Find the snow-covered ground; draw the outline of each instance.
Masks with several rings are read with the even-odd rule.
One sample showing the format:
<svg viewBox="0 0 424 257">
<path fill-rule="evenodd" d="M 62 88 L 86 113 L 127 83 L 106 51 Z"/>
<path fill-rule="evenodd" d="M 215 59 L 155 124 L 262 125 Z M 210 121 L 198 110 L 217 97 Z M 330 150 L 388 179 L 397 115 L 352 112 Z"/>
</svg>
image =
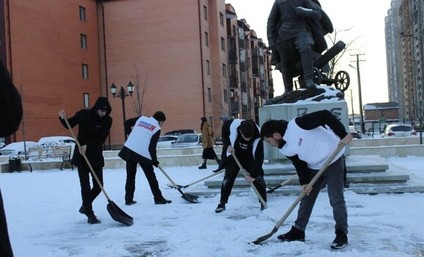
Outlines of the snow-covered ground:
<svg viewBox="0 0 424 257">
<path fill-rule="evenodd" d="M 318 199 L 306 232 L 306 242 L 280 243 L 276 236 L 288 231 L 296 216 L 297 207 L 274 236 L 261 245 L 248 244 L 257 238 L 270 232 L 296 198 L 295 196 L 280 196 L 269 194 L 268 204 L 269 208 L 260 213 L 258 201 L 252 189 L 241 195 L 232 195 L 227 206 L 227 210 L 219 214 L 214 213 L 220 195 L 210 198 L 199 198 L 200 204 L 191 204 L 182 199 L 179 191 L 165 186 L 170 181 L 156 168 L 156 174 L 165 197 L 172 200 L 172 205 L 155 205 L 144 175 L 140 169 L 137 175 L 136 205 L 124 206 L 124 195 L 125 171 L 121 169 L 105 169 L 105 190 L 111 199 L 123 210 L 134 218 L 134 225 L 129 227 L 113 221 L 106 209 L 107 201 L 102 193 L 94 203 L 94 211 L 102 223 L 94 225 L 87 224 L 86 217 L 77 212 L 81 204 L 77 172 L 70 170 L 55 170 L 0 174 L 0 186 L 2 190 L 12 245 L 16 257 L 63 257 L 67 256 L 84 257 L 189 257 L 309 256 L 390 257 L 415 256 L 424 256 L 424 231 L 422 223 L 424 212 L 424 195 L 420 193 L 396 194 L 360 195 L 347 191 L 346 198 L 349 216 L 349 244 L 347 248 L 337 251 L 330 249 L 330 244 L 334 238 L 334 222 L 326 193 L 322 193 Z M 215 166 L 210 166 L 208 170 L 199 170 L 195 167 L 171 167 L 164 169 L 176 183 L 184 185 L 209 175 Z M 405 158 L 390 158 L 389 163 L 405 167 L 416 177 L 424 178 L 422 167 L 424 157 L 409 157 Z M 190 187 L 183 191 L 190 194 Z"/>
</svg>

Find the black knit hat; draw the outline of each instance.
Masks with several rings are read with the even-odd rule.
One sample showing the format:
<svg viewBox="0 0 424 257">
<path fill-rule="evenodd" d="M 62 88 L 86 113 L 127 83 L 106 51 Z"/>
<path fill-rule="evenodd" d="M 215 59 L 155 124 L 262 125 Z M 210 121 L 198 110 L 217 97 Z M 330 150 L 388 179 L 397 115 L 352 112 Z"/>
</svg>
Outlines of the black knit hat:
<svg viewBox="0 0 424 257">
<path fill-rule="evenodd" d="M 253 121 L 249 120 L 245 120 L 243 121 L 242 121 L 239 127 L 240 131 L 245 137 L 250 138 L 254 136 L 255 132 L 255 123 Z"/>
<path fill-rule="evenodd" d="M 166 117 L 165 115 L 162 111 L 158 111 L 154 113 L 153 118 L 160 122 L 162 121 L 166 121 Z"/>
</svg>

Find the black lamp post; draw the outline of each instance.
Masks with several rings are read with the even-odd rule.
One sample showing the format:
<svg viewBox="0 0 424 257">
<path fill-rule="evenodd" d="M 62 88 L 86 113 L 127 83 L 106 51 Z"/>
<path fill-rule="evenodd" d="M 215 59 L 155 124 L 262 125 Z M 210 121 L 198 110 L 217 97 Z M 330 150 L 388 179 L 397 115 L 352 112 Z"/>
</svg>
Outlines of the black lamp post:
<svg viewBox="0 0 424 257">
<path fill-rule="evenodd" d="M 122 102 L 123 120 L 123 124 L 125 125 L 126 118 L 125 103 L 125 98 L 128 96 L 132 96 L 132 94 L 134 91 L 134 86 L 131 81 L 130 81 L 127 86 L 127 92 L 121 85 L 119 92 L 117 90 L 117 88 L 115 84 L 113 82 L 112 85 L 110 87 L 110 91 L 114 99 L 116 95 L 120 98 Z M 127 136 L 124 128 L 124 137 L 126 141 L 127 137 Z"/>
</svg>

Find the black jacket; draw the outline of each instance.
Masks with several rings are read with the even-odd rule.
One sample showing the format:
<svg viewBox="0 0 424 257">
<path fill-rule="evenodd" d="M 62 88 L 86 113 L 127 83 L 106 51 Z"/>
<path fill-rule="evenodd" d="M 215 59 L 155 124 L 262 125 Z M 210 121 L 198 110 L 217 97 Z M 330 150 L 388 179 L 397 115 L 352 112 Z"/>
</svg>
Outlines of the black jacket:
<svg viewBox="0 0 424 257">
<path fill-rule="evenodd" d="M 259 129 L 255 126 L 255 133 L 253 137 L 247 142 L 244 140 L 238 126 L 237 131 L 231 131 L 230 129 L 231 125 L 234 121 L 234 119 L 231 119 L 224 122 L 222 129 L 223 151 L 226 150 L 222 154 L 221 158 L 225 161 L 227 157 L 226 152 L 228 145 L 231 145 L 230 138 L 230 134 L 237 133 L 237 137 L 233 146 L 237 157 L 241 163 L 244 168 L 250 172 L 254 171 L 257 174 L 263 176 L 263 171 L 262 167 L 264 159 L 264 149 L 262 140 L 259 141 L 253 154 L 253 144 L 255 140 L 260 139 L 260 133 Z M 247 148 L 245 149 L 246 144 Z M 244 145 L 244 147 L 240 146 Z"/>
<path fill-rule="evenodd" d="M 83 109 L 79 111 L 72 117 L 68 119 L 71 127 L 79 125 L 78 135 L 77 138 L 82 147 L 87 144 L 86 155 L 93 167 L 104 167 L 104 159 L 102 154 L 103 150 L 103 145 L 109 133 L 112 123 L 112 119 L 109 115 L 111 111 L 111 107 L 106 97 L 99 97 L 92 109 Z M 79 152 L 78 147 L 76 147 L 72 159 L 72 164 L 79 167 L 86 164 L 85 161 Z M 95 111 L 106 108 L 107 112 L 105 116 L 101 118 Z M 65 121 L 60 118 L 61 123 L 67 128 Z"/>
<path fill-rule="evenodd" d="M 16 132 L 19 127 L 23 114 L 22 102 L 19 93 L 13 84 L 10 76 L 4 64 L 0 60 L 0 114 L 1 120 L 0 133 L 0 137 L 6 137 Z"/>
</svg>

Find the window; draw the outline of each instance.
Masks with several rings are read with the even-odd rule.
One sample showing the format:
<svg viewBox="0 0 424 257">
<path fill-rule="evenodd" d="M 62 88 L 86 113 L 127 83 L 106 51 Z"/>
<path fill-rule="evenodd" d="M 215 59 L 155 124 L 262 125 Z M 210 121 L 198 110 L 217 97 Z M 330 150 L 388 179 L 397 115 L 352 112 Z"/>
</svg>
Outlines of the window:
<svg viewBox="0 0 424 257">
<path fill-rule="evenodd" d="M 208 11 L 206 6 L 203 6 L 204 19 L 207 20 L 208 20 Z"/>
<path fill-rule="evenodd" d="M 89 108 L 90 106 L 89 97 L 89 93 L 83 93 L 83 107 L 85 108 Z"/>
<path fill-rule="evenodd" d="M 209 76 L 210 74 L 210 61 L 208 60 L 206 60 L 206 72 Z"/>
<path fill-rule="evenodd" d="M 222 36 L 221 38 L 221 48 L 224 52 L 225 50 L 225 40 Z"/>
<path fill-rule="evenodd" d="M 209 37 L 208 32 L 205 32 L 205 45 L 208 46 L 209 46 Z"/>
<path fill-rule="evenodd" d="M 228 92 L 225 88 L 224 90 L 224 102 L 227 103 L 228 103 Z"/>
<path fill-rule="evenodd" d="M 88 64 L 82 64 L 82 78 L 87 80 L 88 78 Z"/>
<path fill-rule="evenodd" d="M 222 71 L 223 77 L 227 77 L 227 71 L 226 64 L 222 64 Z"/>
<path fill-rule="evenodd" d="M 85 22 L 86 20 L 86 10 L 83 6 L 79 6 L 79 15 L 80 21 Z"/>
<path fill-rule="evenodd" d="M 80 34 L 81 48 L 82 49 L 87 49 L 87 35 L 83 34 Z"/>
<path fill-rule="evenodd" d="M 207 89 L 208 93 L 208 102 L 212 102 L 212 97 L 211 88 L 209 88 Z"/>
<path fill-rule="evenodd" d="M 224 23 L 224 17 L 223 13 L 220 12 L 219 17 L 221 26 L 222 25 L 223 27 Z"/>
</svg>

